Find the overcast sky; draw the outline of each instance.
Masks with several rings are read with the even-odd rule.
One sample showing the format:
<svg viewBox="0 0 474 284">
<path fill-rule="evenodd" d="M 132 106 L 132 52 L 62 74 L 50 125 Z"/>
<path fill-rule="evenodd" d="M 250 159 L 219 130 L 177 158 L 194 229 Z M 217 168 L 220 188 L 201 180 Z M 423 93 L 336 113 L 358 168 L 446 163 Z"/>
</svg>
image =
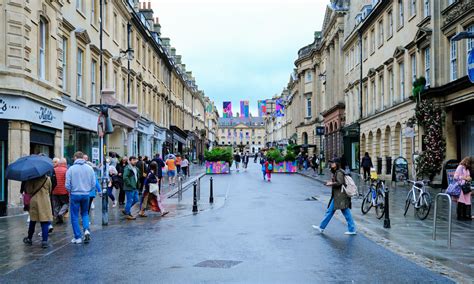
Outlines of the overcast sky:
<svg viewBox="0 0 474 284">
<path fill-rule="evenodd" d="M 293 68 L 298 49 L 312 42 L 314 31 L 321 29 L 326 7 L 330 0 L 151 0 L 156 17 L 159 17 L 162 28 L 162 37 L 171 37 L 171 45 L 177 49 L 177 53 L 183 56 L 183 61 L 188 71 L 192 71 L 198 85 L 215 103 L 222 116 L 222 101 L 232 101 L 233 113 L 240 112 L 240 100 L 249 100 L 251 114 L 257 116 L 257 100 L 269 98 L 278 93 L 286 86 Z"/>
</svg>

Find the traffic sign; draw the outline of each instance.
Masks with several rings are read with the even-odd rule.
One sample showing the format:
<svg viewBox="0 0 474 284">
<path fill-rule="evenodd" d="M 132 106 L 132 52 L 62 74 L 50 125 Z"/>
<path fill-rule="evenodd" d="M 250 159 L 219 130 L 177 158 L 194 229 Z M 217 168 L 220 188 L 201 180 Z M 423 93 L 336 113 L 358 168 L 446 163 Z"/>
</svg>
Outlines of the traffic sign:
<svg viewBox="0 0 474 284">
<path fill-rule="evenodd" d="M 468 54 L 467 59 L 467 64 L 468 76 L 472 84 L 473 82 L 474 84 L 474 47 L 473 50 L 472 48 Z"/>
</svg>

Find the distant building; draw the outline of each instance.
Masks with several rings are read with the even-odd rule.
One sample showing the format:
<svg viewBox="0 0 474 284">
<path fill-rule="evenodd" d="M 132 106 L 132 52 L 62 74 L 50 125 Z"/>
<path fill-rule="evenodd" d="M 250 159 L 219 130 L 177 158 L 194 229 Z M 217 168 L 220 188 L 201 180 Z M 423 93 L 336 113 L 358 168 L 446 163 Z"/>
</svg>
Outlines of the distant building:
<svg viewBox="0 0 474 284">
<path fill-rule="evenodd" d="M 236 150 L 243 152 L 256 153 L 264 147 L 265 129 L 263 117 L 249 117 L 247 118 L 233 117 L 231 118 L 219 118 L 218 123 L 219 126 L 218 135 L 219 146 L 232 146 Z"/>
</svg>

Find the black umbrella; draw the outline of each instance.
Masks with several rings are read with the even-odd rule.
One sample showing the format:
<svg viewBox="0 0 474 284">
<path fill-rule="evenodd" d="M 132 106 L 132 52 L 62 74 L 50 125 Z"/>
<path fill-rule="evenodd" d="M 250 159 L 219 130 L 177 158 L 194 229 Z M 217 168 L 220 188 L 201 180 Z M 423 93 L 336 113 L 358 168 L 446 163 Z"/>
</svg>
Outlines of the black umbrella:
<svg viewBox="0 0 474 284">
<path fill-rule="evenodd" d="M 6 170 L 6 178 L 11 180 L 24 181 L 34 179 L 43 176 L 53 171 L 53 166 L 52 161 L 49 157 L 37 155 L 31 155 L 24 157 L 20 158 L 8 166 Z"/>
</svg>

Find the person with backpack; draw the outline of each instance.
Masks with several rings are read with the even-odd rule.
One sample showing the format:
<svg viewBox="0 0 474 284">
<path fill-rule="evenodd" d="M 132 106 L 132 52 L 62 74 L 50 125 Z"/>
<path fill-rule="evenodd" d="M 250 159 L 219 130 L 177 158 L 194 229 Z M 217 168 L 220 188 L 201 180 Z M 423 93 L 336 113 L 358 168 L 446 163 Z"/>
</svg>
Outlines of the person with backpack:
<svg viewBox="0 0 474 284">
<path fill-rule="evenodd" d="M 54 174 L 52 178 L 53 189 L 52 192 L 52 196 L 53 214 L 56 219 L 56 224 L 60 224 L 64 223 L 63 219 L 65 214 L 68 212 L 69 204 L 69 194 L 65 186 L 66 180 L 67 164 L 67 160 L 62 157 L 54 168 Z"/>
<path fill-rule="evenodd" d="M 266 181 L 266 167 L 265 162 L 266 162 L 264 158 L 262 156 L 260 159 L 261 169 L 263 176 L 263 180 Z"/>
<path fill-rule="evenodd" d="M 327 186 L 331 186 L 332 188 L 331 198 L 328 205 L 327 210 L 324 217 L 319 226 L 315 225 L 312 225 L 313 228 L 317 230 L 321 233 L 323 233 L 330 221 L 336 211 L 340 209 L 347 222 L 348 226 L 348 231 L 344 233 L 347 235 L 356 235 L 356 227 L 351 212 L 351 198 L 342 187 L 346 187 L 345 177 L 345 173 L 341 168 L 340 159 L 336 158 L 331 163 L 331 171 L 333 175 L 332 180 L 326 183 Z"/>
<path fill-rule="evenodd" d="M 271 173 L 273 170 L 273 161 L 269 159 L 265 162 L 265 171 L 267 176 L 268 182 L 271 182 Z"/>
</svg>

